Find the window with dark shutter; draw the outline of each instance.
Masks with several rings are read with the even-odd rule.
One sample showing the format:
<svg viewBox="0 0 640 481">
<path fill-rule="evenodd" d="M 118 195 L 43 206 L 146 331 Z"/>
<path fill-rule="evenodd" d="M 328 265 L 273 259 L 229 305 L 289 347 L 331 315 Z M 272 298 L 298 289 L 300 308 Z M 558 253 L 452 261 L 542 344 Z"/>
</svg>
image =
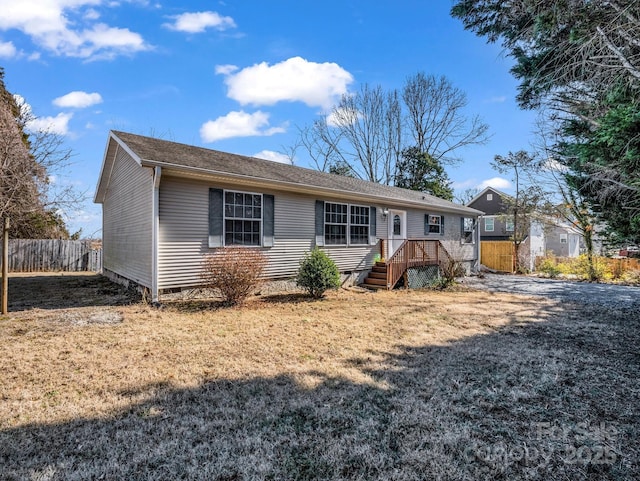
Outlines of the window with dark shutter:
<svg viewBox="0 0 640 481">
<path fill-rule="evenodd" d="M 209 216 L 209 235 L 208 244 L 210 248 L 223 247 L 223 190 L 211 188 L 209 191 L 209 208 L 208 212 Z"/>
<path fill-rule="evenodd" d="M 425 235 L 434 234 L 439 234 L 444 235 L 444 216 L 440 215 L 425 214 L 425 222 L 424 231 Z"/>
<path fill-rule="evenodd" d="M 261 194 L 232 191 L 224 191 L 224 243 L 228 246 L 261 246 L 262 229 L 263 195 Z"/>
</svg>

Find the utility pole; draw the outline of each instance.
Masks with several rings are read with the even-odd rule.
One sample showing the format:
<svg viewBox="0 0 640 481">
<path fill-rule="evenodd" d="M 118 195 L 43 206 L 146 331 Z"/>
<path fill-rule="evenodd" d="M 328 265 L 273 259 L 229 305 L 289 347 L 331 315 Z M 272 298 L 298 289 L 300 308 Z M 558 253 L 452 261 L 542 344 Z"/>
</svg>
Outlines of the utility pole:
<svg viewBox="0 0 640 481">
<path fill-rule="evenodd" d="M 9 219 L 7 216 L 4 220 L 3 235 L 2 264 L 2 290 L 1 294 L 2 302 L 2 306 L 1 310 L 3 316 L 8 313 L 8 266 L 9 236 Z"/>
</svg>

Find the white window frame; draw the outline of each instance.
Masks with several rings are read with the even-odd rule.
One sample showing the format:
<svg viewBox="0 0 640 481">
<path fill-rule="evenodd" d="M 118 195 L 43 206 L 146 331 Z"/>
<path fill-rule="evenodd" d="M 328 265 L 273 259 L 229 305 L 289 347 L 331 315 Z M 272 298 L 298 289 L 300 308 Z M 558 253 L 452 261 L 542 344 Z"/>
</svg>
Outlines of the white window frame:
<svg viewBox="0 0 640 481">
<path fill-rule="evenodd" d="M 369 245 L 369 241 L 371 221 L 370 217 L 371 215 L 370 206 L 337 202 L 325 201 L 324 208 L 324 229 L 325 233 L 324 240 L 324 244 L 326 247 L 337 246 L 360 246 Z M 346 223 L 327 222 L 327 205 L 335 205 L 346 206 Z M 328 231 L 327 227 L 333 225 L 345 226 L 345 243 L 333 243 L 328 241 Z M 353 243 L 351 237 L 351 227 L 366 227 L 367 230 L 366 241 L 362 243 Z M 352 223 L 351 219 L 352 213 L 352 208 L 361 208 L 366 210 L 368 220 L 367 224 L 362 224 Z"/>
<path fill-rule="evenodd" d="M 515 223 L 513 218 L 509 218 L 505 219 L 505 228 L 506 232 L 514 232 L 515 227 Z"/>
<path fill-rule="evenodd" d="M 348 211 L 349 215 L 348 220 L 348 245 L 358 246 L 365 245 L 369 245 L 371 218 L 370 220 L 371 211 L 370 207 L 362 205 L 354 204 L 348 204 Z M 354 227 L 366 227 L 366 231 L 365 242 L 360 243 L 356 243 L 352 242 L 352 237 L 351 228 Z M 354 208 L 360 208 L 365 210 L 367 220 L 366 224 L 352 223 L 352 219 L 351 216 L 354 215 L 351 210 Z"/>
<path fill-rule="evenodd" d="M 262 247 L 263 239 L 264 198 L 262 193 L 241 191 L 237 190 L 223 189 L 223 196 L 222 208 L 223 214 L 223 246 L 245 247 L 249 248 Z M 260 197 L 260 218 L 249 218 L 243 217 L 227 216 L 226 210 L 227 202 L 226 198 L 228 193 L 235 194 L 251 195 Z M 259 222 L 258 244 L 249 244 L 227 243 L 227 220 L 234 221 L 238 220 L 243 222 L 246 221 L 254 222 L 255 221 Z"/>
<path fill-rule="evenodd" d="M 493 194 L 491 193 L 487 193 L 486 196 L 486 200 L 488 201 L 492 201 L 493 199 Z"/>
<path fill-rule="evenodd" d="M 324 206 L 324 242 L 325 246 L 344 246 L 348 245 L 349 237 L 349 214 L 350 212 L 348 203 L 333 202 L 325 201 Z M 327 222 L 327 215 L 332 213 L 327 210 L 327 205 L 334 205 L 347 207 L 344 214 L 340 213 L 338 215 L 345 215 L 345 222 Z M 344 226 L 345 231 L 344 238 L 344 243 L 329 242 L 328 237 L 329 233 L 328 226 Z"/>
<path fill-rule="evenodd" d="M 475 231 L 476 225 L 475 218 L 471 217 L 463 217 L 463 230 L 461 240 L 461 244 L 475 244 Z M 467 230 L 467 221 L 470 221 L 471 225 L 471 230 Z M 467 241 L 467 233 L 471 234 L 470 235 L 470 241 Z"/>
<path fill-rule="evenodd" d="M 442 215 L 438 214 L 428 214 L 428 231 L 427 235 L 440 235 L 442 232 Z M 437 231 L 433 231 L 431 230 L 431 226 L 435 226 L 437 225 L 438 229 Z M 437 218 L 437 224 L 433 222 L 431 221 L 435 219 Z"/>
<path fill-rule="evenodd" d="M 563 244 L 568 244 L 568 234 L 564 233 L 565 234 L 560 234 L 560 243 Z"/>
<path fill-rule="evenodd" d="M 484 217 L 484 228 L 485 232 L 494 232 L 495 228 L 495 218 L 493 217 Z M 487 221 L 491 220 L 491 228 L 488 227 L 488 225 Z"/>
</svg>

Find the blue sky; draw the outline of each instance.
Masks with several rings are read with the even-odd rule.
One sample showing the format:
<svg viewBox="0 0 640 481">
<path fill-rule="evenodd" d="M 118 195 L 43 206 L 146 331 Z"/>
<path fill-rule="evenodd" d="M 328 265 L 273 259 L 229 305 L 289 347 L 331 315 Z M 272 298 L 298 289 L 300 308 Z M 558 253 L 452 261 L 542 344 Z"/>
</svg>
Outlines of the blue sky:
<svg viewBox="0 0 640 481">
<path fill-rule="evenodd" d="M 489 167 L 494 155 L 530 148 L 534 115 L 516 108 L 516 83 L 509 73 L 511 61 L 503 56 L 500 48 L 464 31 L 460 22 L 450 17 L 451 0 L 382 0 L 264 1 L 193 2 L 128 0 L 0 0 L 0 66 L 4 68 L 7 89 L 23 97 L 42 124 L 62 134 L 74 154 L 72 168 L 54 178 L 58 186 L 70 183 L 88 194 L 88 201 L 67 212 L 71 231 L 82 228 L 84 235 L 100 236 L 101 210 L 92 200 L 110 128 L 236 153 L 275 159 L 297 140 L 298 127 L 305 126 L 330 109 L 342 93 L 356 91 L 363 82 L 389 89 L 401 88 L 407 76 L 420 72 L 445 76 L 468 95 L 467 115 L 480 115 L 490 127 L 491 139 L 487 145 L 461 150 L 462 164 L 447 169 L 456 189 L 492 185 L 509 193 L 510 183 Z M 309 167 L 307 154 L 299 148 L 295 164 Z"/>
</svg>

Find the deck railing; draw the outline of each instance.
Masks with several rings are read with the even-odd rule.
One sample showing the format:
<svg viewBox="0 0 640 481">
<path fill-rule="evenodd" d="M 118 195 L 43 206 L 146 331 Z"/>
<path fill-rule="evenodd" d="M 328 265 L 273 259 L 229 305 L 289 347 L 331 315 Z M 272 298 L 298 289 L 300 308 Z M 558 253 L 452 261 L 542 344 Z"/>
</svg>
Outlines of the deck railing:
<svg viewBox="0 0 640 481">
<path fill-rule="evenodd" d="M 439 240 L 417 240 L 409 239 L 404 241 L 392 256 L 387 260 L 387 288 L 392 289 L 402 276 L 406 273 L 408 268 L 432 265 L 439 265 L 441 245 Z"/>
</svg>

